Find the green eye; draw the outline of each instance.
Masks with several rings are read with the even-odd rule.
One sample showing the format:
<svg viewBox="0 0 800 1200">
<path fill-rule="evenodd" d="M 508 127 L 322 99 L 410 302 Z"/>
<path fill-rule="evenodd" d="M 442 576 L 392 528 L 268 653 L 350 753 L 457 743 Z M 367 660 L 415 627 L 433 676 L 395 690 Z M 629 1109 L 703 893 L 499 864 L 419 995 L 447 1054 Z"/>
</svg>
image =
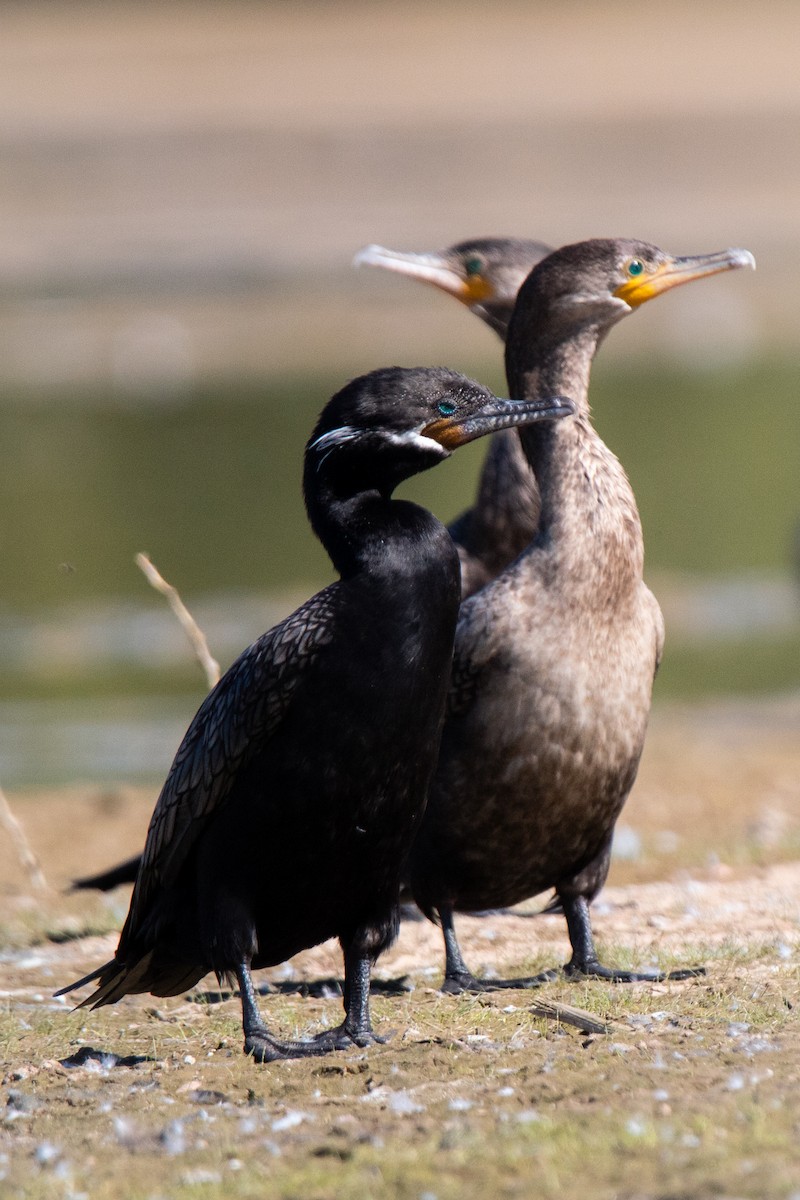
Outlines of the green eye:
<svg viewBox="0 0 800 1200">
<path fill-rule="evenodd" d="M 480 274 L 483 268 L 483 264 L 481 259 L 477 257 L 473 257 L 466 260 L 465 265 L 464 263 L 466 275 L 469 276 Z"/>
<path fill-rule="evenodd" d="M 644 270 L 644 265 L 642 261 L 635 258 L 628 263 L 627 270 L 629 276 L 634 277 L 640 276 Z"/>
<path fill-rule="evenodd" d="M 440 414 L 445 417 L 450 416 L 456 411 L 456 406 L 454 403 L 442 401 L 437 407 Z"/>
</svg>

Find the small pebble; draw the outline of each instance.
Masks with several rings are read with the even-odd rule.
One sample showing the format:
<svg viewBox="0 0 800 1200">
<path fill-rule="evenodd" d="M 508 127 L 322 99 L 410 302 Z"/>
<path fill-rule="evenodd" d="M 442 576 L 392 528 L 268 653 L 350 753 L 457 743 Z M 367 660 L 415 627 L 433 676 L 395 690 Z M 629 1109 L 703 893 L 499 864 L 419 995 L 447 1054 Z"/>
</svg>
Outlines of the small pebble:
<svg viewBox="0 0 800 1200">
<path fill-rule="evenodd" d="M 736 1043 L 735 1050 L 747 1057 L 751 1057 L 756 1054 L 776 1050 L 777 1048 L 776 1044 L 763 1037 L 753 1036 L 748 1038 L 743 1038 Z"/>
<path fill-rule="evenodd" d="M 182 1155 L 186 1150 L 186 1139 L 184 1126 L 182 1120 L 176 1119 L 168 1124 L 161 1132 L 159 1139 L 168 1155 L 175 1156 Z"/>
<path fill-rule="evenodd" d="M 212 1104 L 216 1105 L 223 1104 L 228 1102 L 228 1097 L 224 1094 L 215 1090 L 201 1088 L 192 1090 L 188 1093 L 187 1098 L 191 1102 L 199 1104 Z"/>
<path fill-rule="evenodd" d="M 222 1176 L 219 1172 L 203 1168 L 197 1168 L 184 1172 L 181 1177 L 181 1182 L 186 1186 L 221 1184 L 222 1180 Z"/>
<path fill-rule="evenodd" d="M 61 1149 L 50 1142 L 42 1142 L 36 1147 L 35 1154 L 35 1160 L 41 1166 L 48 1166 L 57 1161 L 61 1155 Z"/>
<path fill-rule="evenodd" d="M 516 1121 L 521 1124 L 529 1124 L 539 1122 L 542 1120 L 541 1115 L 534 1109 L 527 1109 L 516 1114 Z"/>
<path fill-rule="evenodd" d="M 12 1120 L 17 1117 L 30 1115 L 40 1107 L 42 1102 L 33 1095 L 11 1087 L 7 1093 L 7 1120 Z"/>
<path fill-rule="evenodd" d="M 612 858 L 627 861 L 636 861 L 642 856 L 642 841 L 640 835 L 630 826 L 618 824 L 615 829 L 612 846 Z"/>
<path fill-rule="evenodd" d="M 134 1125 L 127 1117 L 117 1116 L 113 1118 L 112 1124 L 117 1141 L 123 1145 L 132 1145 L 136 1139 L 136 1131 Z"/>
<path fill-rule="evenodd" d="M 415 1102 L 408 1091 L 403 1090 L 392 1093 L 388 1099 L 388 1106 L 389 1110 L 395 1113 L 407 1115 L 409 1114 L 423 1112 L 424 1108 Z"/>
<path fill-rule="evenodd" d="M 282 1117 L 278 1118 L 272 1122 L 271 1126 L 272 1132 L 280 1132 L 294 1128 L 300 1125 L 303 1121 L 307 1119 L 307 1114 L 294 1110 L 290 1110 Z"/>
</svg>

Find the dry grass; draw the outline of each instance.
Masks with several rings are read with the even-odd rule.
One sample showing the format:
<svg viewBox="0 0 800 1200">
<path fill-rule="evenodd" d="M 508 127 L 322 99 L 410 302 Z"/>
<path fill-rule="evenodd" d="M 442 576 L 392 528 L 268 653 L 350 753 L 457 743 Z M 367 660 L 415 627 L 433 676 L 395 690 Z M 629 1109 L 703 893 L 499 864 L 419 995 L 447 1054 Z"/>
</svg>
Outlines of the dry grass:
<svg viewBox="0 0 800 1200">
<path fill-rule="evenodd" d="M 6 1068 L 6 1182 L 10 1196 L 87 1195 L 97 1197 L 265 1196 L 339 1200 L 361 1197 L 531 1196 L 554 1197 L 591 1191 L 596 1197 L 723 1195 L 787 1198 L 800 1167 L 796 1146 L 800 1036 L 790 998 L 797 992 L 797 970 L 772 947 L 729 942 L 690 950 L 710 964 L 708 978 L 687 983 L 610 988 L 596 983 L 551 985 L 547 996 L 587 1008 L 613 1021 L 610 1035 L 591 1038 L 534 1018 L 525 992 L 464 999 L 444 998 L 416 974 L 414 991 L 401 998 L 375 998 L 374 1014 L 380 1029 L 395 1031 L 385 1047 L 259 1067 L 243 1057 L 236 1000 L 217 1005 L 130 1000 L 109 1011 L 70 1014 L 46 998 L 54 971 L 59 981 L 77 967 L 77 948 L 48 948 L 28 971 L 41 993 L 22 988 L 0 1022 Z M 299 1036 L 338 1018 L 339 1001 L 277 996 L 264 1003 L 274 1027 Z M 66 1065 L 88 1046 L 102 1053 L 81 1066 Z"/>
</svg>

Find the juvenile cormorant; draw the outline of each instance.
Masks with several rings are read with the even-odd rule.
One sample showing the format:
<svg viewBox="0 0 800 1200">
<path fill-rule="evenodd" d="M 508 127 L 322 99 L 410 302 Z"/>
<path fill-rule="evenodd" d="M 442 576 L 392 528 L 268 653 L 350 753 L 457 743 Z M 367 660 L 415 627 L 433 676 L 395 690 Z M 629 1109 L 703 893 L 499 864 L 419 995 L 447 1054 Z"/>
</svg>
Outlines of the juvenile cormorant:
<svg viewBox="0 0 800 1200">
<path fill-rule="evenodd" d="M 664 976 L 611 969 L 597 961 L 587 907 L 606 879 L 614 824 L 635 779 L 649 713 L 652 682 L 662 649 L 663 621 L 656 601 L 643 582 L 643 537 L 634 497 L 622 467 L 591 426 L 587 393 L 591 366 L 598 344 L 613 325 L 645 301 L 678 284 L 755 262 L 745 250 L 674 260 L 656 247 L 635 241 L 597 240 L 561 248 L 536 266 L 521 289 L 508 332 L 506 362 L 510 391 L 513 396 L 568 395 L 578 408 L 575 421 L 520 431 L 522 445 L 542 496 L 538 530 L 528 549 L 497 579 L 461 605 L 444 735 L 425 817 L 413 847 L 410 865 L 413 896 L 427 915 L 439 914 L 446 940 L 446 990 L 499 986 L 476 981 L 462 960 L 453 928 L 453 912 L 509 906 L 552 887 L 566 917 L 573 954 L 565 970 L 619 981 Z"/>
<path fill-rule="evenodd" d="M 246 1052 L 260 1061 L 317 1054 L 375 1040 L 369 1017 L 370 966 L 396 934 L 400 874 L 420 819 L 440 738 L 459 600 L 458 558 L 445 528 L 424 508 L 389 498 L 400 481 L 443 460 L 459 445 L 502 427 L 571 414 L 570 403 L 498 401 L 488 390 L 448 370 L 390 368 L 353 381 L 327 404 L 305 450 L 304 492 L 309 519 L 341 577 L 246 649 L 202 704 L 185 735 L 155 808 L 127 917 L 114 958 L 59 994 L 96 980 L 98 989 L 82 1003 L 96 1008 L 141 991 L 164 997 L 182 992 L 212 969 L 220 977 L 235 977 L 240 989 Z M 340 939 L 345 961 L 344 1022 L 307 1042 L 283 1042 L 267 1031 L 257 1008 L 250 969 L 273 965 L 334 935 Z"/>
<path fill-rule="evenodd" d="M 462 571 L 462 598 L 468 597 L 498 575 L 527 546 L 535 533 L 539 510 L 538 492 L 515 430 L 496 434 L 491 440 L 483 466 L 474 505 L 450 524 L 449 530 L 458 547 Z M 465 241 L 437 253 L 419 254 L 396 252 L 374 244 L 361 250 L 353 264 L 378 266 L 430 284 L 457 298 L 504 339 L 519 288 L 533 267 L 551 251 L 541 242 L 520 239 L 484 238 Z"/>
</svg>

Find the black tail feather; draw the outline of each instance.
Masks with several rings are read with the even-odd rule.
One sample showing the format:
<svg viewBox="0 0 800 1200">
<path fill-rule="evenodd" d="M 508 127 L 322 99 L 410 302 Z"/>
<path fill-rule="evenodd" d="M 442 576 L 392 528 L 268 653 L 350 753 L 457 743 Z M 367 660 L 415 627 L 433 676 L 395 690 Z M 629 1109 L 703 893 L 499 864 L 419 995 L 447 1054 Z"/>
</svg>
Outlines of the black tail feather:
<svg viewBox="0 0 800 1200">
<path fill-rule="evenodd" d="M 78 980 L 66 986 L 54 993 L 55 998 L 72 992 L 100 978 L 106 972 L 115 965 L 115 959 L 110 961 Z"/>
<path fill-rule="evenodd" d="M 99 890 L 105 892 L 123 884 L 130 884 L 135 883 L 141 859 L 141 854 L 118 864 L 106 871 L 91 876 L 81 877 L 72 882 L 70 890 Z"/>
</svg>

